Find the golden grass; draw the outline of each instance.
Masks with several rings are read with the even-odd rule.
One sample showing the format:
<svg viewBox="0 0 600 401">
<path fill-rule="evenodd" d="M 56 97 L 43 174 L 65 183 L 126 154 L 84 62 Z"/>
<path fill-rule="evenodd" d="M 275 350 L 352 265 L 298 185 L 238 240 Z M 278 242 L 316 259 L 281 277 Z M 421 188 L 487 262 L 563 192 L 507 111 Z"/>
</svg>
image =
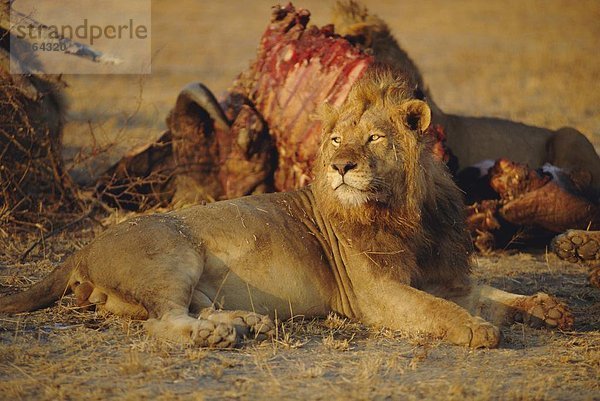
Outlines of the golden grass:
<svg viewBox="0 0 600 401">
<path fill-rule="evenodd" d="M 73 308 L 68 300 L 53 308 L 28 314 L 0 317 L 0 399 L 66 400 L 79 399 L 227 399 L 428 399 L 437 400 L 488 399 L 515 400 L 592 399 L 600 390 L 600 329 L 598 308 L 600 293 L 587 284 L 585 268 L 563 262 L 552 255 L 537 253 L 498 254 L 478 258 L 475 274 L 481 280 L 512 291 L 527 293 L 544 290 L 559 296 L 572 307 L 577 320 L 573 331 L 564 333 L 534 329 L 518 324 L 503 329 L 504 339 L 501 349 L 474 351 L 422 337 L 384 330 L 373 330 L 334 314 L 319 320 L 306 320 L 299 316 L 280 325 L 276 336 L 271 342 L 257 343 L 249 340 L 243 347 L 228 351 L 199 349 L 148 338 L 141 323 Z M 3 254 L 1 282 L 5 287 L 22 287 L 44 275 L 51 266 L 40 249 L 32 253 L 33 262 L 18 264 L 10 263 L 26 244 L 13 244 L 17 254 Z M 52 255 L 68 253 L 80 241 L 88 240 L 101 228 L 95 226 L 87 232 L 80 230 L 65 232 L 55 238 L 51 247 Z M 25 280 L 12 280 L 16 276 L 29 278 Z"/>
<path fill-rule="evenodd" d="M 219 351 L 183 347 L 148 338 L 140 323 L 71 308 L 68 304 L 29 314 L 0 317 L 0 399 L 65 400 L 289 399 L 520 400 L 594 399 L 600 392 L 600 292 L 587 284 L 586 269 L 563 262 L 544 252 L 511 255 L 500 253 L 478 259 L 474 273 L 479 279 L 510 291 L 529 293 L 544 290 L 565 300 L 577 316 L 574 331 L 566 333 L 536 330 L 517 324 L 505 329 L 502 349 L 476 351 L 445 345 L 422 336 L 412 336 L 384 330 L 375 331 L 335 315 L 323 320 L 306 321 L 299 317 L 280 326 L 274 341 L 260 344 L 250 342 L 237 350 Z M 496 2 L 431 0 L 424 2 L 369 1 L 369 7 L 387 20 L 402 43 L 420 66 L 436 99 L 447 112 L 505 117 L 556 128 L 567 123 L 583 130 L 596 144 L 600 143 L 600 92 L 596 89 L 600 62 L 597 50 L 599 3 L 587 0 L 574 4 L 557 0 L 539 3 L 510 0 Z M 73 157 L 84 144 L 91 153 L 94 133 L 98 149 L 117 141 L 115 153 L 97 155 L 105 165 L 133 142 L 157 136 L 164 127 L 163 121 L 181 86 L 196 79 L 204 82 L 219 94 L 250 61 L 268 17 L 272 1 L 234 2 L 199 2 L 184 0 L 175 5 L 167 1 L 153 2 L 153 74 L 145 79 L 140 93 L 140 76 L 69 76 L 70 120 L 66 135 L 66 150 Z M 17 261 L 40 234 L 9 236 L 0 229 L 0 293 L 26 286 L 46 274 L 60 259 L 91 240 L 103 227 L 87 220 L 37 246 L 23 264 Z M 319 24 L 327 21 L 329 3 L 313 0 L 296 2 L 310 9 Z M 109 226 L 128 216 L 118 211 L 100 222 Z"/>
</svg>

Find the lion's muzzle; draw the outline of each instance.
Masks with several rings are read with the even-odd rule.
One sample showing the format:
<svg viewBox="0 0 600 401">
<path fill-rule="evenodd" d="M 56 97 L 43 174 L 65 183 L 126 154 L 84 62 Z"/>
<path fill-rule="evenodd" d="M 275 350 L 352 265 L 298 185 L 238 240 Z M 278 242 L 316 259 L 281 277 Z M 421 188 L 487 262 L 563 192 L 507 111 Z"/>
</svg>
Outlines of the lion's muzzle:
<svg viewBox="0 0 600 401">
<path fill-rule="evenodd" d="M 349 171 L 357 167 L 357 163 L 351 161 L 339 162 L 339 161 L 331 164 L 331 167 L 335 170 L 342 176 L 343 176 Z"/>
</svg>

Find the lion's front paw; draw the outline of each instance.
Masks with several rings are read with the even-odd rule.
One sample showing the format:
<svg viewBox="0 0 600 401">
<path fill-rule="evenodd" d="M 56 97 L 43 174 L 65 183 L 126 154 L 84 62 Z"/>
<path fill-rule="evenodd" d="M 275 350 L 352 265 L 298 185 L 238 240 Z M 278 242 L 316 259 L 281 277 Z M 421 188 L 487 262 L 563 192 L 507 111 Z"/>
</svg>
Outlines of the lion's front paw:
<svg viewBox="0 0 600 401">
<path fill-rule="evenodd" d="M 501 340 L 501 332 L 496 326 L 478 317 L 474 317 L 471 322 L 464 324 L 459 324 L 451 328 L 447 333 L 447 339 L 457 345 L 465 345 L 474 348 L 496 348 Z"/>
<path fill-rule="evenodd" d="M 573 318 L 567 306 L 561 303 L 553 297 L 543 293 L 539 293 L 532 296 L 522 298 L 515 302 L 515 306 L 517 310 L 514 316 L 515 321 L 527 324 L 535 328 L 545 327 L 554 328 L 558 328 L 562 330 L 567 330 L 571 328 L 573 323 Z"/>
<path fill-rule="evenodd" d="M 584 263 L 594 265 L 600 263 L 600 232 L 595 231 L 573 230 L 569 230 L 564 233 L 554 238 L 551 245 L 552 249 L 559 258 L 575 263 Z"/>
</svg>

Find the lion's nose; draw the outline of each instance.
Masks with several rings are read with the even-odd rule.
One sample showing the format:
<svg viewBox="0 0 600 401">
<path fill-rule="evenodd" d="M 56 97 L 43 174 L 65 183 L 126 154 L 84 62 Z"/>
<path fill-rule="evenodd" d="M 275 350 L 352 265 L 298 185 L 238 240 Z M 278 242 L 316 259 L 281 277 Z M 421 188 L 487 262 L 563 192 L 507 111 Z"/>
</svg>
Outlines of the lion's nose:
<svg viewBox="0 0 600 401">
<path fill-rule="evenodd" d="M 344 176 L 349 170 L 354 169 L 357 165 L 356 163 L 347 161 L 349 162 L 335 163 L 334 162 L 331 166 L 333 169 L 338 171 L 340 175 Z"/>
</svg>

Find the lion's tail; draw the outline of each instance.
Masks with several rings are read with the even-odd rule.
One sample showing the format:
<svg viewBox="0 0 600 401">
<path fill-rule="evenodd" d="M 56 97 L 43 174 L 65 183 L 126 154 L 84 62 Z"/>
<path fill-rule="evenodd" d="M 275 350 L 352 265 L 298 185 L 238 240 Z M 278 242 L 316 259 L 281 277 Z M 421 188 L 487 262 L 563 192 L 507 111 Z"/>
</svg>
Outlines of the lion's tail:
<svg viewBox="0 0 600 401">
<path fill-rule="evenodd" d="M 61 265 L 54 270 L 46 277 L 26 290 L 18 293 L 6 296 L 0 298 L 0 312 L 13 313 L 26 312 L 35 310 L 50 306 L 64 295 L 70 292 L 69 282 L 75 268 L 75 258 L 72 256 Z"/>
</svg>

